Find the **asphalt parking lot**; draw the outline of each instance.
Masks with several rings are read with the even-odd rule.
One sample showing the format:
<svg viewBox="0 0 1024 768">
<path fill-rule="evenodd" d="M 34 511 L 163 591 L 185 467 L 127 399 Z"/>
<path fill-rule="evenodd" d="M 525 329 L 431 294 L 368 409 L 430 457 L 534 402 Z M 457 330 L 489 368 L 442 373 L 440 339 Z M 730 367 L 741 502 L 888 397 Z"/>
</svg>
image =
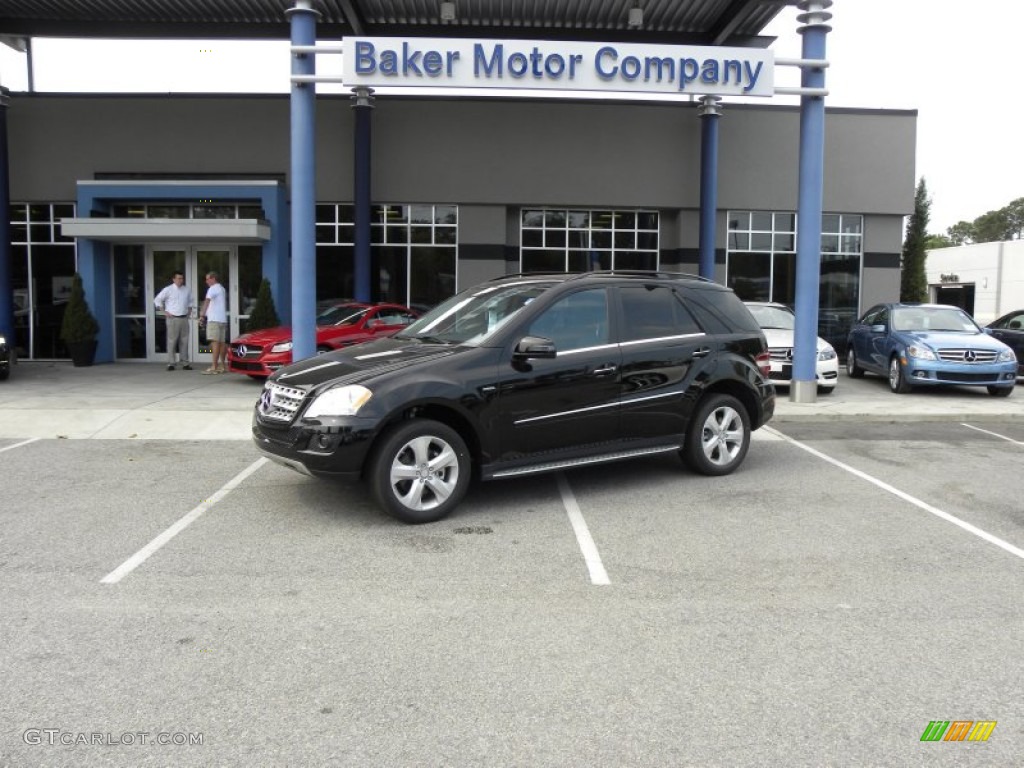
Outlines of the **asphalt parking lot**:
<svg viewBox="0 0 1024 768">
<path fill-rule="evenodd" d="M 245 440 L 116 438 L 0 437 L 0 467 L 5 489 L 0 517 L 0 632 L 3 636 L 0 765 L 697 765 L 1009 765 L 1024 762 L 1021 642 L 1024 532 L 1017 475 L 1024 452 L 1024 420 L 1007 419 L 785 419 L 757 434 L 743 469 L 727 478 L 698 478 L 672 456 L 474 487 L 455 515 L 437 524 L 409 527 L 382 516 L 359 485 L 324 484 L 261 461 Z M 932 720 L 997 722 L 987 742 L 921 742 L 922 733 Z"/>
</svg>

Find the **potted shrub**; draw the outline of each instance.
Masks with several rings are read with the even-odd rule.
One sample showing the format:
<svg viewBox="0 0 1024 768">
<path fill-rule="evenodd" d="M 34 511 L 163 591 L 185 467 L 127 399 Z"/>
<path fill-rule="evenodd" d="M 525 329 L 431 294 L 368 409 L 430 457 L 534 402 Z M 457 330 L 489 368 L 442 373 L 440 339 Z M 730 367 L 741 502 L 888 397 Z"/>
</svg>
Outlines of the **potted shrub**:
<svg viewBox="0 0 1024 768">
<path fill-rule="evenodd" d="M 60 337 L 65 343 L 75 367 L 90 366 L 93 362 L 97 344 L 99 325 L 89 308 L 85 297 L 80 274 L 75 272 L 70 297 L 65 309 L 61 327 Z"/>
<path fill-rule="evenodd" d="M 263 278 L 258 291 L 256 299 L 246 324 L 246 332 L 269 328 L 275 328 L 281 324 L 277 314 L 271 290 L 269 279 Z"/>
</svg>

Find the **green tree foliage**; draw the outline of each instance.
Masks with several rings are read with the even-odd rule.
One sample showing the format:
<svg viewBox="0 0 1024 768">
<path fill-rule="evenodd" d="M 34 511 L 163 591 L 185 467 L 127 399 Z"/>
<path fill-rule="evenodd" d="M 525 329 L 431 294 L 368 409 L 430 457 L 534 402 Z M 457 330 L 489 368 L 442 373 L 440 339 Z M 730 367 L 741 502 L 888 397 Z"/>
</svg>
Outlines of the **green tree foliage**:
<svg viewBox="0 0 1024 768">
<path fill-rule="evenodd" d="M 947 229 L 947 235 L 952 245 L 957 246 L 974 243 L 974 232 L 973 225 L 966 221 L 961 221 Z"/>
<path fill-rule="evenodd" d="M 257 292 L 257 297 L 246 326 L 246 331 L 251 331 L 279 326 L 280 322 L 274 302 L 269 280 L 264 277 Z"/>
<path fill-rule="evenodd" d="M 954 244 L 946 235 L 929 233 L 925 239 L 925 249 L 931 251 L 929 250 L 944 248 L 953 246 Z"/>
<path fill-rule="evenodd" d="M 99 333 L 99 324 L 89 308 L 85 296 L 80 273 L 75 273 L 69 300 L 65 308 L 61 328 L 60 337 L 67 345 L 94 341 Z"/>
<path fill-rule="evenodd" d="M 960 245 L 1021 239 L 1024 234 L 1024 198 L 1018 198 L 1001 209 L 990 211 L 977 218 L 972 222 L 962 221 L 948 228 L 946 233 L 952 245 Z"/>
<path fill-rule="evenodd" d="M 927 284 L 925 271 L 927 228 L 930 215 L 931 202 L 928 196 L 925 180 L 922 176 L 916 189 L 914 213 L 910 216 L 907 223 L 901 261 L 901 286 L 900 295 L 901 301 L 918 302 L 927 300 Z"/>
</svg>

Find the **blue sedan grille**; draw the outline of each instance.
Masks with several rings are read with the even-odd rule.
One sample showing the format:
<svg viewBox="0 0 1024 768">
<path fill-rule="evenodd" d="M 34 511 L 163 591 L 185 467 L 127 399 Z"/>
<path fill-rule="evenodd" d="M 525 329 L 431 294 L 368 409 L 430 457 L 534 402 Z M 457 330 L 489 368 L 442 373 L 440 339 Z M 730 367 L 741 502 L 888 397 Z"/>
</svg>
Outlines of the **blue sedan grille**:
<svg viewBox="0 0 1024 768">
<path fill-rule="evenodd" d="M 964 363 L 990 363 L 995 361 L 998 354 L 996 350 L 967 348 L 947 348 L 938 350 L 938 354 L 940 359 L 947 362 Z"/>
</svg>

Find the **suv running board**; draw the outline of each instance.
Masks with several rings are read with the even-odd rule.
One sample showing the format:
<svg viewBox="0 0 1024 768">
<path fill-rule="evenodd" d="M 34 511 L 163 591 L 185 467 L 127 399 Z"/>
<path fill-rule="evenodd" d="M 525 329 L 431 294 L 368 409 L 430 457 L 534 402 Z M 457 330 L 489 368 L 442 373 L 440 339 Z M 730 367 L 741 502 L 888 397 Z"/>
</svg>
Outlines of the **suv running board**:
<svg viewBox="0 0 1024 768">
<path fill-rule="evenodd" d="M 684 445 L 680 443 L 650 448 L 641 448 L 604 454 L 582 458 L 548 462 L 498 471 L 484 476 L 487 480 L 547 472 L 596 464 L 681 450 Z"/>
</svg>

